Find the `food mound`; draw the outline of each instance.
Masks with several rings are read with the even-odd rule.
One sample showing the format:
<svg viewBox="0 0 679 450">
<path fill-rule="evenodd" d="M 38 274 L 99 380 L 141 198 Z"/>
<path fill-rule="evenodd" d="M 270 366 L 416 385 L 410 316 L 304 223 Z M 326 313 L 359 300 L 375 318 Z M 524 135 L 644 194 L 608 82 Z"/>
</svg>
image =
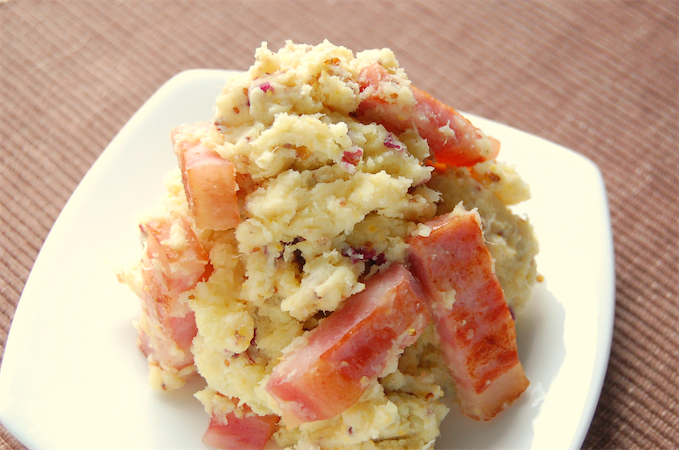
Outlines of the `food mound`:
<svg viewBox="0 0 679 450">
<path fill-rule="evenodd" d="M 178 125 L 170 134 L 179 167 L 166 177 L 167 194 L 139 223 L 145 247 L 140 262 L 117 275 L 140 296 L 143 311 L 137 324 L 140 347 L 148 359 L 152 387 L 162 390 L 178 389 L 191 377 L 202 376 L 207 386 L 195 394 L 212 419 L 202 441 L 221 449 L 261 449 L 270 441 L 292 449 L 432 449 L 441 423 L 449 410 L 442 398 L 457 398 L 464 415 L 487 421 L 510 404 L 529 386 L 517 354 L 513 313 L 527 301 L 536 278 L 537 244 L 529 223 L 511 212 L 509 206 L 529 198 L 529 188 L 509 165 L 496 160 L 501 144 L 477 129 L 458 112 L 413 86 L 389 49 L 353 52 L 326 42 L 316 46 L 287 44 L 275 54 L 264 43 L 256 52 L 256 63 L 246 72 L 232 75 L 216 100 L 214 122 Z"/>
</svg>

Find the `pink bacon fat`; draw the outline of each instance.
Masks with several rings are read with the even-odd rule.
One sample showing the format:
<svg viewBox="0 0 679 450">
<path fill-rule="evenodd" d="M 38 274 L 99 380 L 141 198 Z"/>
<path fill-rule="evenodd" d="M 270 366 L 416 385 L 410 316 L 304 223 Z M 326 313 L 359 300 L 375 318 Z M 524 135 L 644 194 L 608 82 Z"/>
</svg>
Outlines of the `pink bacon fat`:
<svg viewBox="0 0 679 450">
<path fill-rule="evenodd" d="M 200 244 L 196 235 L 186 220 L 179 221 L 181 233 L 186 245 L 180 250 L 174 249 L 166 243 L 170 236 L 172 224 L 169 220 L 154 219 L 139 225 L 146 236 L 146 249 L 142 263 L 142 310 L 139 329 L 139 345 L 151 364 L 157 364 L 163 369 L 173 369 L 180 370 L 193 364 L 193 357 L 190 348 L 197 331 L 194 314 L 186 304 L 179 302 L 179 295 L 195 286 L 209 271 L 208 256 Z"/>
<path fill-rule="evenodd" d="M 202 439 L 206 445 L 225 450 L 262 450 L 276 429 L 276 425 L 281 418 L 275 415 L 260 416 L 253 413 L 247 406 L 243 406 L 238 412 L 234 411 L 222 416 L 213 413 L 209 426 Z"/>
<path fill-rule="evenodd" d="M 382 86 L 397 81 L 384 67 L 375 62 L 361 70 L 359 74 L 359 82 L 362 93 L 362 99 L 355 114 L 358 119 L 365 122 L 375 122 L 383 125 L 388 131 L 399 134 L 410 128 L 416 128 L 422 138 L 426 139 L 436 162 L 456 166 L 470 166 L 496 157 L 501 146 L 497 140 L 487 137 L 457 111 L 434 98 L 427 93 L 410 85 L 415 101 L 413 106 L 402 106 L 390 101 Z"/>
<path fill-rule="evenodd" d="M 308 334 L 308 343 L 286 355 L 283 361 L 275 367 L 266 387 L 267 391 L 276 399 L 283 412 L 283 417 L 287 427 L 293 427 L 301 423 L 331 418 L 347 409 L 358 400 L 371 381 L 377 378 L 392 358 L 396 358 L 405 347 L 414 343 L 430 320 L 430 312 L 423 292 L 419 284 L 405 267 L 394 263 L 388 270 L 369 278 L 363 291 L 348 298 L 343 305 Z"/>
<path fill-rule="evenodd" d="M 436 328 L 446 363 L 454 379 L 463 411 L 468 416 L 478 420 L 489 420 L 517 398 L 529 385 L 517 354 L 516 339 L 514 323 L 499 282 L 493 270 L 492 258 L 484 242 L 479 215 L 475 212 L 458 213 L 457 209 L 451 213 L 437 217 L 428 223 L 432 230 L 428 237 L 419 236 L 409 239 L 408 260 L 411 270 L 431 299 Z M 451 306 L 450 295 L 455 295 Z"/>
<path fill-rule="evenodd" d="M 188 203 L 197 227 L 201 229 L 226 230 L 236 227 L 240 220 L 237 196 L 238 187 L 236 182 L 234 166 L 231 162 L 221 158 L 217 152 L 205 146 L 200 140 L 214 125 L 205 122 L 183 125 L 172 130 L 171 137 L 182 175 L 182 179 Z"/>
</svg>

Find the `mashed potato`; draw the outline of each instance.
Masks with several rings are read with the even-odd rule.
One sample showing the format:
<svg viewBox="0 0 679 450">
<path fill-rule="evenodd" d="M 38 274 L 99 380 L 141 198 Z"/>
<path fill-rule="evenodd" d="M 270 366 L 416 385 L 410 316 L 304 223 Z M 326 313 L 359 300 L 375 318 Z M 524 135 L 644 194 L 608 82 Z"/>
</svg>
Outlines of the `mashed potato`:
<svg viewBox="0 0 679 450">
<path fill-rule="evenodd" d="M 248 71 L 231 77 L 216 101 L 215 124 L 191 135 L 194 142 L 232 164 L 237 188 L 234 196 L 240 215 L 237 225 L 229 229 L 200 228 L 187 201 L 186 177 L 179 168 L 167 175 L 167 194 L 140 222 L 160 220 L 170 223 L 167 237 L 157 240 L 167 253 L 181 255 L 166 266 L 167 273 L 188 273 L 180 266 L 193 234 L 208 257 L 208 269 L 189 286 L 177 294 L 175 312 L 147 312 L 140 322 L 141 345 L 149 357 L 153 386 L 163 389 L 178 388 L 192 370 L 205 379 L 208 387 L 196 394 L 210 416 L 223 418 L 244 407 L 257 416 L 283 416 L 280 405 L 265 388 L 275 366 L 294 348 L 305 345 L 306 335 L 351 296 L 364 290 L 373 275 L 396 263 L 405 264 L 409 236 L 428 236 L 427 221 L 458 206 L 479 211 L 484 235 L 495 262 L 495 271 L 511 308 L 518 309 L 528 300 L 536 275 L 537 244 L 528 221 L 513 214 L 508 206 L 529 198 L 528 188 L 511 166 L 493 159 L 467 167 L 433 165 L 429 143 L 414 127 L 390 133 L 382 124 L 357 118 L 355 113 L 367 89 L 361 83 L 361 72 L 377 61 L 396 80 L 380 92 L 393 105 L 409 109 L 416 101 L 406 75 L 389 49 L 373 50 L 357 53 L 325 42 L 316 46 L 288 44 L 275 53 L 264 44 L 256 51 L 256 61 Z M 412 345 L 394 355 L 377 379 L 368 380 L 366 390 L 355 404 L 332 418 L 291 425 L 280 419 L 274 427 L 273 438 L 280 446 L 298 449 L 400 449 L 431 448 L 439 433 L 439 424 L 449 411 L 442 401 L 445 392 L 454 397 L 454 388 L 438 348 L 436 333 L 430 325 Z M 147 314 L 163 322 L 165 316 L 195 319 L 196 332 L 192 342 L 193 365 L 182 366 L 167 363 L 143 342 L 159 332 Z M 142 272 L 156 254 L 147 252 L 148 263 L 139 264 L 119 276 L 141 296 L 149 290 Z"/>
</svg>

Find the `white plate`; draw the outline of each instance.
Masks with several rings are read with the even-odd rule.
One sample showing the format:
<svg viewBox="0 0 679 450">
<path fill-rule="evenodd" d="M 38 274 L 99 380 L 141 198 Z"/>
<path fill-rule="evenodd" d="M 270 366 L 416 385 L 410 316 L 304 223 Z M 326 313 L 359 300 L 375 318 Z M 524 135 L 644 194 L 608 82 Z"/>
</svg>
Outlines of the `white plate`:
<svg viewBox="0 0 679 450">
<path fill-rule="evenodd" d="M 7 429 L 30 449 L 206 449 L 200 441 L 209 419 L 191 393 L 199 387 L 199 381 L 176 393 L 155 393 L 148 386 L 146 361 L 135 345 L 136 333 L 132 325 L 138 314 L 137 298 L 126 288 L 118 284 L 112 269 L 140 254 L 135 216 L 155 202 L 163 190 L 162 177 L 176 164 L 169 139 L 169 130 L 180 123 L 211 120 L 214 101 L 229 71 L 193 70 L 178 74 L 157 91 L 120 131 L 82 181 L 54 225 L 31 272 L 12 324 L 0 375 L 0 419 Z M 503 143 L 501 158 L 513 163 L 531 186 L 533 198 L 518 210 L 529 215 L 540 241 L 539 270 L 546 279 L 537 288 L 529 305 L 517 320 L 519 354 L 532 385 L 511 408 L 489 423 L 474 422 L 453 409 L 443 424 L 436 448 L 580 448 L 597 404 L 607 364 L 612 334 L 614 299 L 614 275 L 611 233 L 605 191 L 600 172 L 590 161 L 562 147 L 497 123 L 471 116 L 472 122 Z"/>
</svg>

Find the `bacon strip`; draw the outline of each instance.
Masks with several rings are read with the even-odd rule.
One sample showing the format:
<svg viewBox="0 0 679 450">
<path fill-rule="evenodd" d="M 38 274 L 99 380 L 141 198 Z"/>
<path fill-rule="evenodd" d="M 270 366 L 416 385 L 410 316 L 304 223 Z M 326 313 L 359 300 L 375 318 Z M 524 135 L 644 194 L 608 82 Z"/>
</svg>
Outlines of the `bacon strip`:
<svg viewBox="0 0 679 450">
<path fill-rule="evenodd" d="M 199 139 L 214 125 L 205 122 L 183 125 L 172 130 L 171 136 L 174 148 L 182 174 L 182 180 L 191 212 L 196 222 L 196 226 L 201 229 L 225 230 L 236 227 L 240 220 L 237 196 L 238 187 L 236 182 L 234 166 L 231 162 L 223 159 L 213 150 L 206 147 Z"/>
<path fill-rule="evenodd" d="M 235 411 L 227 414 L 224 418 L 213 413 L 209 426 L 204 435 L 202 440 L 207 445 L 225 450 L 262 450 L 276 429 L 276 425 L 280 418 L 275 415 L 260 416 L 252 413 L 248 406 L 243 406 L 239 415 Z"/>
<path fill-rule="evenodd" d="M 283 417 L 288 428 L 301 423 L 330 418 L 344 411 L 358 400 L 371 381 L 377 378 L 391 360 L 399 355 L 404 348 L 414 342 L 429 322 L 430 314 L 423 291 L 410 272 L 399 264 L 394 264 L 384 272 L 376 275 L 367 281 L 365 290 L 348 298 L 343 305 L 308 334 L 308 344 L 288 354 L 275 368 L 265 388 L 276 399 L 283 412 Z"/>
<path fill-rule="evenodd" d="M 437 163 L 449 164 L 455 166 L 470 166 L 496 157 L 499 151 L 499 142 L 486 136 L 457 111 L 437 100 L 427 93 L 413 86 L 410 87 L 416 102 L 413 107 L 404 107 L 390 101 L 385 88 L 390 83 L 396 83 L 395 79 L 381 64 L 375 63 L 360 71 L 359 82 L 362 93 L 362 100 L 355 114 L 358 119 L 365 122 L 375 122 L 383 125 L 388 131 L 398 134 L 415 127 L 422 138 L 426 139 Z"/>
<path fill-rule="evenodd" d="M 427 223 L 433 230 L 428 237 L 418 236 L 411 239 L 407 257 L 412 271 L 432 300 L 432 307 L 436 326 L 445 360 L 455 382 L 464 413 L 474 419 L 489 420 L 511 403 L 525 390 L 529 383 L 518 358 L 514 323 L 499 282 L 494 273 L 492 258 L 484 242 L 478 214 L 474 212 L 457 213 L 457 210 L 438 217 Z"/>
<path fill-rule="evenodd" d="M 166 220 L 154 219 L 139 225 L 146 236 L 146 250 L 142 263 L 142 310 L 139 329 L 139 345 L 151 364 L 157 364 L 163 369 L 173 369 L 180 370 L 193 364 L 193 356 L 190 349 L 193 339 L 197 333 L 194 313 L 184 304 L 178 300 L 181 293 L 193 288 L 204 276 L 208 267 L 208 254 L 204 251 L 190 225 L 184 220 L 179 222 L 181 235 L 186 245 L 180 252 L 166 243 L 170 236 L 172 224 Z"/>
</svg>

